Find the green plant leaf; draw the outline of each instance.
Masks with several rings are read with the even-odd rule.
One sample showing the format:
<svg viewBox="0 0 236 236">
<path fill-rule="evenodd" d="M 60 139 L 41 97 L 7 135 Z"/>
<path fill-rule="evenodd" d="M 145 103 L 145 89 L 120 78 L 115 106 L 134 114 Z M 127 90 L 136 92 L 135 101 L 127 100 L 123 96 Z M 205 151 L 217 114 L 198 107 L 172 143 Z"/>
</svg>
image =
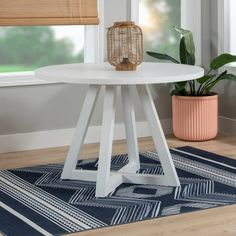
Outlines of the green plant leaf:
<svg viewBox="0 0 236 236">
<path fill-rule="evenodd" d="M 219 79 L 223 76 L 227 74 L 227 70 L 223 72 L 217 77 L 215 76 L 217 75 L 209 75 L 211 76 L 211 80 L 210 78 L 205 84 L 202 84 L 202 87 L 200 91 L 200 94 L 205 94 L 209 93 L 209 89 L 208 91 L 209 86 L 215 83 Z"/>
<path fill-rule="evenodd" d="M 179 47 L 180 52 L 179 50 L 181 64 L 188 64 L 187 61 L 188 63 L 187 56 L 187 52 L 185 42 L 185 38 L 183 37 L 180 42 L 180 49 Z"/>
<path fill-rule="evenodd" d="M 222 75 L 221 75 L 206 88 L 206 91 L 209 92 L 210 92 L 217 83 L 224 80 L 228 80 L 235 81 L 236 83 L 236 76 L 232 74 L 224 74 Z"/>
<path fill-rule="evenodd" d="M 188 94 L 186 87 L 186 86 L 188 82 L 186 81 L 182 81 L 184 82 L 180 82 L 174 83 L 175 87 L 176 88 L 172 90 L 171 93 L 172 97 L 174 95 L 178 95 L 187 96 Z"/>
<path fill-rule="evenodd" d="M 187 81 L 182 81 L 184 82 L 176 82 L 175 84 L 176 88 L 180 89 L 184 89 L 186 87 L 187 83 Z"/>
<path fill-rule="evenodd" d="M 213 78 L 213 75 L 206 75 L 202 77 L 198 79 L 197 78 L 197 82 L 202 85 L 203 84 L 204 84 Z"/>
<path fill-rule="evenodd" d="M 164 60 L 173 62 L 174 63 L 180 64 L 181 63 L 172 57 L 166 54 L 164 54 L 153 52 L 147 51 L 146 53 L 150 56 L 160 60 Z"/>
<path fill-rule="evenodd" d="M 175 89 L 171 91 L 171 96 L 177 95 L 182 96 L 188 96 L 188 93 L 186 89 L 181 89 L 183 90 L 177 89 Z"/>
<path fill-rule="evenodd" d="M 174 29 L 182 35 L 185 39 L 185 43 L 187 52 L 191 55 L 194 55 L 195 53 L 195 47 L 193 37 L 193 35 L 191 31 L 180 28 L 175 26 Z"/>
<path fill-rule="evenodd" d="M 227 64 L 234 62 L 236 62 L 236 55 L 232 55 L 227 53 L 223 54 L 222 54 L 215 58 L 212 62 L 210 66 L 211 69 L 216 70 Z"/>
<path fill-rule="evenodd" d="M 186 41 L 185 37 L 182 37 L 181 41 L 180 42 L 180 50 L 179 48 L 180 52 L 179 51 L 180 56 L 181 64 L 194 65 L 195 63 L 195 58 L 194 54 L 189 54 L 186 48 Z"/>
</svg>

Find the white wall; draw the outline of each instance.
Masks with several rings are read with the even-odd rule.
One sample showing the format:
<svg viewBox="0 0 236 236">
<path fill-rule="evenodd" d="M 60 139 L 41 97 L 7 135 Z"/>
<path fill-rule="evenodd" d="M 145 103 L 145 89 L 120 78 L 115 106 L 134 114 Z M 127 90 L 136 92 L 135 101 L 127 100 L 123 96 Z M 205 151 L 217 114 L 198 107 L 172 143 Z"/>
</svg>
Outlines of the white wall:
<svg viewBox="0 0 236 236">
<path fill-rule="evenodd" d="M 10 134 L 33 132 L 62 129 L 74 128 L 76 124 L 87 88 L 86 86 L 82 86 L 59 84 L 51 85 L 11 87 L 0 88 L 0 136 Z M 202 63 L 207 67 L 210 61 L 217 53 L 217 42 L 218 38 L 217 25 L 217 8 L 214 0 L 204 0 L 202 3 L 202 22 L 203 27 L 202 36 Z M 112 25 L 114 21 L 130 19 L 129 10 L 130 0 L 105 0 L 105 27 Z M 232 119 L 236 119 L 236 111 L 235 107 L 236 93 L 236 85 L 232 83 L 223 83 L 218 89 L 221 96 L 220 101 L 220 114 Z M 155 90 L 158 94 L 156 100 L 159 113 L 161 119 L 171 119 L 171 98 L 169 95 L 169 85 L 155 86 Z M 94 126 L 100 125 L 101 120 L 102 100 L 102 93 L 92 119 L 91 125 Z M 134 98 L 137 108 L 137 120 L 141 122 L 145 120 L 142 110 L 139 106 L 139 101 L 134 93 Z M 116 123 L 121 123 L 123 119 L 120 101 L 118 101 L 119 108 L 117 114 L 117 118 Z"/>
<path fill-rule="evenodd" d="M 50 130 L 71 128 L 75 127 L 87 88 L 86 86 L 57 84 L 53 85 L 22 86 L 18 87 L 8 87 L 0 88 L 0 105 L 1 109 L 0 114 L 0 135 Z M 127 20 L 127 0 L 105 0 L 105 28 L 111 25 L 116 21 Z M 167 101 L 161 103 L 160 112 L 160 118 L 168 118 L 171 116 L 170 109 L 170 98 L 168 94 L 169 90 L 164 85 L 164 89 L 159 89 L 159 97 L 161 101 Z M 101 121 L 102 99 L 103 96 L 101 95 L 91 123 L 94 126 L 99 125 Z M 144 120 L 143 112 L 138 105 L 138 101 L 136 95 L 134 94 L 137 107 L 137 120 L 140 121 Z M 119 103 L 119 107 L 117 114 L 117 123 L 122 122 L 122 111 Z"/>
<path fill-rule="evenodd" d="M 226 81 L 219 83 L 217 87 L 217 91 L 219 94 L 219 110 L 220 116 L 225 117 L 230 119 L 234 127 L 236 127 L 236 103 L 235 105 L 236 97 L 236 83 L 232 81 L 231 82 L 227 81 Z M 219 12 L 220 12 L 218 8 L 215 0 L 210 0 L 211 6 L 211 13 L 210 18 L 211 16 L 211 26 L 210 30 L 211 34 L 211 41 L 210 39 L 211 45 L 211 58 L 217 57 L 218 53 L 218 41 L 222 41 L 223 36 L 221 32 L 219 32 L 219 27 L 218 22 Z M 236 129 L 234 128 L 232 127 L 232 129 Z M 235 131 L 234 134 L 236 134 Z"/>
</svg>

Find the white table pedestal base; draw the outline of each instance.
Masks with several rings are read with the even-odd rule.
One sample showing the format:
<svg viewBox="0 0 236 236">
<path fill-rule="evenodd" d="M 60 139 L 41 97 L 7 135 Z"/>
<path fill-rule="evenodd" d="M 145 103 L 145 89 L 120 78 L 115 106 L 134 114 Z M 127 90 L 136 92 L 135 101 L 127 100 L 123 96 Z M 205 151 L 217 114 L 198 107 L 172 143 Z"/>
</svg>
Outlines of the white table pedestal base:
<svg viewBox="0 0 236 236">
<path fill-rule="evenodd" d="M 151 131 L 155 146 L 159 156 L 162 167 L 163 167 L 164 175 L 153 175 L 139 174 L 135 173 L 140 169 L 138 145 L 135 122 L 135 113 L 130 91 L 133 85 L 121 85 L 121 93 L 124 112 L 126 137 L 128 146 L 128 157 L 129 163 L 118 171 L 114 172 L 110 170 L 111 164 L 112 149 L 115 114 L 115 105 L 117 93 L 117 86 L 107 84 L 105 92 L 103 116 L 100 146 L 98 169 L 97 171 L 87 170 L 80 170 L 76 169 L 76 166 L 92 114 L 101 86 L 102 85 L 90 85 L 81 111 L 73 141 L 68 154 L 62 173 L 61 179 L 73 180 L 96 181 L 96 197 L 104 197 L 116 189 L 121 183 L 126 183 L 171 186 L 179 186 L 180 184 L 164 134 L 161 125 L 157 112 L 148 87 L 147 85 L 137 85 L 137 90 Z"/>
</svg>

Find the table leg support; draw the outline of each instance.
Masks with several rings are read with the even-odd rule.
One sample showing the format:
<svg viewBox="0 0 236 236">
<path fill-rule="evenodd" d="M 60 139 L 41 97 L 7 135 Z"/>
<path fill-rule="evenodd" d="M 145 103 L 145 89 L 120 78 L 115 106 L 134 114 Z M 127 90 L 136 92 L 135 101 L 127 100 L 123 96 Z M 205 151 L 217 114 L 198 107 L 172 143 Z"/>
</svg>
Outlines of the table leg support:
<svg viewBox="0 0 236 236">
<path fill-rule="evenodd" d="M 106 196 L 122 183 L 122 175 L 115 175 L 111 176 L 111 170 L 110 172 L 111 162 L 112 150 L 113 138 L 114 128 L 115 116 L 115 112 L 116 98 L 117 90 L 116 86 L 106 86 L 104 100 L 103 117 L 102 124 L 101 137 L 100 146 L 99 159 L 97 176 L 96 193 L 96 197 L 104 197 Z"/>
<path fill-rule="evenodd" d="M 133 101 L 131 97 L 131 86 L 125 85 L 121 87 L 121 92 L 122 102 L 123 106 L 125 123 L 126 137 L 128 148 L 128 153 L 129 163 L 134 167 L 130 170 L 127 171 L 131 172 L 136 173 L 140 168 L 139 154 L 136 129 L 135 113 Z M 126 171 L 125 167 L 123 171 Z"/>
<path fill-rule="evenodd" d="M 117 91 L 117 86 L 108 85 L 105 89 L 102 127 L 99 157 L 98 170 L 77 170 L 76 167 L 77 161 L 81 150 L 91 117 L 92 112 L 100 90 L 100 85 L 91 85 L 87 93 L 77 126 L 74 138 L 67 157 L 63 170 L 61 178 L 64 179 L 73 179 L 89 181 L 97 181 L 96 186 L 96 197 L 105 197 L 116 189 L 121 183 L 146 184 L 152 184 L 168 186 L 179 186 L 180 184 L 164 134 L 161 125 L 157 112 L 148 87 L 144 85 L 138 85 L 137 89 L 153 137 L 155 146 L 158 152 L 161 164 L 163 168 L 164 174 L 160 176 L 154 175 L 137 174 L 136 171 L 140 168 L 138 146 L 135 122 L 135 115 L 133 102 L 131 96 L 131 87 L 127 85 L 122 86 L 121 90 L 122 102 L 124 110 L 125 126 L 128 148 L 129 163 L 115 173 L 110 170 L 111 165 L 112 149 L 115 115 L 115 110 Z"/>
<path fill-rule="evenodd" d="M 78 159 L 84 140 L 89 124 L 93 110 L 100 90 L 100 86 L 98 85 L 91 85 L 88 90 L 80 115 L 77 125 L 73 140 L 68 153 L 63 170 L 61 177 L 61 179 L 72 179 L 73 172 L 75 171 Z"/>
<path fill-rule="evenodd" d="M 138 85 L 137 88 L 138 93 L 145 113 L 150 129 L 156 149 L 157 150 L 164 173 L 164 178 L 162 178 L 165 184 L 165 185 L 174 186 L 179 186 L 180 184 L 178 176 L 176 172 L 170 152 L 165 138 L 163 130 L 156 110 L 155 105 L 153 100 L 149 89 L 147 85 Z"/>
</svg>

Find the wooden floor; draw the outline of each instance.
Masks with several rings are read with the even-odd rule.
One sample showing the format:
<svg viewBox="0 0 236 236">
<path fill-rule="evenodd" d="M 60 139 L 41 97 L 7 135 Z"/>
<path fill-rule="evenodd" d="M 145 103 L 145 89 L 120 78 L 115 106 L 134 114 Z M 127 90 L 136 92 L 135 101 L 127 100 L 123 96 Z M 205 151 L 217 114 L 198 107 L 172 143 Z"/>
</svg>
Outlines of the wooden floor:
<svg viewBox="0 0 236 236">
<path fill-rule="evenodd" d="M 204 236 L 236 236 L 236 205 L 223 207 L 175 216 L 166 217 L 147 221 L 108 228 L 72 234 L 74 236 L 78 235 L 79 236 L 168 236 L 172 235 L 179 236 L 193 236 L 197 235 Z M 32 166 L 41 164 L 58 163 L 63 162 L 66 156 L 68 149 L 66 146 L 61 148 L 57 148 L 19 152 L 0 154 L 0 169 L 5 169 Z M 220 136 L 218 138 L 212 141 L 195 143 L 190 143 L 179 141 L 172 137 L 168 137 L 168 143 L 170 147 L 191 146 L 230 157 L 236 160 L 236 137 Z M 92 144 L 94 145 L 85 145 L 81 157 L 84 158 L 90 158 L 98 156 L 98 145 Z M 138 140 L 140 151 L 149 150 L 153 150 L 153 142 L 148 138 Z M 123 153 L 127 153 L 127 147 L 124 141 L 119 141 L 114 143 L 113 154 Z"/>
</svg>

